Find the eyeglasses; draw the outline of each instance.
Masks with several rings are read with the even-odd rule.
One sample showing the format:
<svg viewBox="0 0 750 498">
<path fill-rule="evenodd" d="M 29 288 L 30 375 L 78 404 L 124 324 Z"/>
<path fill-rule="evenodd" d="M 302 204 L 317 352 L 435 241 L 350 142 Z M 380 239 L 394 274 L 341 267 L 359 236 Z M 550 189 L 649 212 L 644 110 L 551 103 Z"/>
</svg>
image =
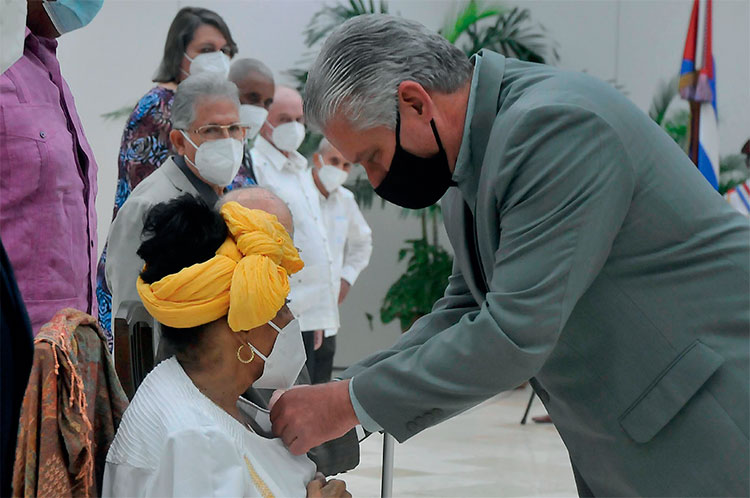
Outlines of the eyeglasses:
<svg viewBox="0 0 750 498">
<path fill-rule="evenodd" d="M 244 138 L 245 134 L 249 127 L 243 124 L 235 123 L 236 124 L 224 125 L 205 125 L 193 130 L 189 130 L 201 136 L 205 140 L 217 140 L 228 137 L 240 140 Z"/>
</svg>

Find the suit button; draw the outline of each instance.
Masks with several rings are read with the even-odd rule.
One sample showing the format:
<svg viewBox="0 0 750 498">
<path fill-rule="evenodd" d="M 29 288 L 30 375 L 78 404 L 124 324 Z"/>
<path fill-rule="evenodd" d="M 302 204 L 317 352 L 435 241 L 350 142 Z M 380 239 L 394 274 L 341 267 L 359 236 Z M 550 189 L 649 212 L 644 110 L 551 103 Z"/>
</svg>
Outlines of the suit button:
<svg viewBox="0 0 750 498">
<path fill-rule="evenodd" d="M 45 131 L 41 131 L 40 134 L 39 134 L 42 139 L 46 138 L 46 134 L 47 135 Z"/>
<path fill-rule="evenodd" d="M 411 421 L 407 423 L 406 427 L 408 431 L 412 433 L 416 433 L 419 429 L 417 426 L 414 421 Z"/>
</svg>

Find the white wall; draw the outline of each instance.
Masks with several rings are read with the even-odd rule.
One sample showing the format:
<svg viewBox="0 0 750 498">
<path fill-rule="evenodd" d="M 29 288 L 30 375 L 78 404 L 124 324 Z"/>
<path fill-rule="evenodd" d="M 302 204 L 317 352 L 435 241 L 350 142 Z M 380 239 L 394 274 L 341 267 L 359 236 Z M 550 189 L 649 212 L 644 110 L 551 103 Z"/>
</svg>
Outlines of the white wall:
<svg viewBox="0 0 750 498">
<path fill-rule="evenodd" d="M 266 62 L 283 82 L 288 80 L 281 72 L 298 65 L 305 53 L 302 32 L 309 19 L 322 5 L 336 0 L 220 0 L 187 2 L 174 0 L 106 0 L 101 12 L 88 27 L 62 37 L 59 52 L 62 69 L 77 100 L 78 110 L 99 164 L 99 248 L 103 247 L 111 217 L 117 172 L 116 162 L 123 122 L 107 122 L 99 115 L 133 103 L 152 86 L 150 79 L 160 59 L 167 28 L 178 9 L 186 5 L 206 6 L 220 13 L 228 23 L 244 57 L 256 57 Z M 645 111 L 659 82 L 668 79 L 678 71 L 692 2 L 688 0 L 520 0 L 506 3 L 530 8 L 534 20 L 545 24 L 551 38 L 559 42 L 560 68 L 585 71 L 603 79 L 616 79 L 631 99 Z M 336 365 L 346 365 L 375 350 L 388 346 L 399 336 L 398 324 L 383 325 L 377 320 L 380 304 L 388 287 L 404 270 L 395 260 L 403 240 L 418 234 L 419 226 L 415 219 L 399 219 L 397 208 L 380 209 L 377 201 L 374 208 L 364 214 L 373 227 L 375 246 L 371 265 L 362 275 L 342 309 L 342 326 Z M 750 134 L 750 2 L 746 0 L 718 0 L 714 2 L 714 52 L 717 65 L 720 147 L 722 154 L 736 153 Z M 436 30 L 441 27 L 447 14 L 455 9 L 454 1 L 390 0 L 391 11 L 419 21 Z M 370 329 L 364 316 L 365 311 L 376 316 L 374 329 Z"/>
</svg>

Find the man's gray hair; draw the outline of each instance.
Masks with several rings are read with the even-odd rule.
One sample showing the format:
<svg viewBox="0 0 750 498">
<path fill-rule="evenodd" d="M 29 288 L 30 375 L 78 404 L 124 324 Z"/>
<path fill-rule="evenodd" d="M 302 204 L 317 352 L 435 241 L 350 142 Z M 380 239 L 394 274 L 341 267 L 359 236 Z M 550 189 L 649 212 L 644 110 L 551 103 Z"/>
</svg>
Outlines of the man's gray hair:
<svg viewBox="0 0 750 498">
<path fill-rule="evenodd" d="M 236 85 L 220 75 L 208 73 L 201 73 L 187 78 L 178 85 L 171 109 L 171 122 L 173 128 L 187 130 L 192 124 L 195 118 L 195 106 L 201 99 L 224 99 L 232 101 L 239 111 L 240 105 L 238 89 Z"/>
<path fill-rule="evenodd" d="M 274 83 L 273 74 L 269 67 L 260 60 L 249 58 L 235 60 L 231 65 L 228 79 L 235 83 L 239 83 L 251 74 L 255 73 L 261 75 L 272 83 Z"/>
<path fill-rule="evenodd" d="M 448 93 L 456 91 L 471 78 L 472 65 L 464 53 L 441 36 L 418 23 L 401 18 L 382 14 L 359 15 L 345 22 L 328 37 L 309 73 L 305 89 L 305 112 L 307 125 L 323 131 L 333 117 L 340 113 L 357 131 L 379 126 L 395 127 L 398 109 L 398 85 L 404 81 L 415 81 L 427 90 Z"/>
<path fill-rule="evenodd" d="M 324 154 L 333 148 L 332 144 L 324 137 L 323 137 L 320 142 L 317 148 L 316 152 L 320 154 Z"/>
</svg>

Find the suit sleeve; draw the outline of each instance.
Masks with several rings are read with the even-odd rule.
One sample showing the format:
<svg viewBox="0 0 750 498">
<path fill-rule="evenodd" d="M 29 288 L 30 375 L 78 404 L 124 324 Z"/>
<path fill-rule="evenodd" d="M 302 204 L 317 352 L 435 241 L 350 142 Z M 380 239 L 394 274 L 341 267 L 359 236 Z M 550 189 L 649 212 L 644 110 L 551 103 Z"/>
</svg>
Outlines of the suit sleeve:
<svg viewBox="0 0 750 498">
<path fill-rule="evenodd" d="M 465 314 L 478 312 L 479 307 L 471 293 L 458 266 L 454 261 L 452 274 L 449 278 L 449 282 L 442 298 L 435 303 L 431 312 L 417 320 L 407 332 L 401 335 L 398 341 L 390 348 L 371 355 L 348 369 L 342 374 L 341 378 L 351 378 L 369 367 L 395 355 L 402 351 L 421 345 L 440 332 L 447 329 L 456 324 Z"/>
<path fill-rule="evenodd" d="M 368 368 L 355 373 L 351 386 L 367 415 L 401 442 L 426 428 L 467 409 L 536 375 L 552 351 L 574 306 L 604 265 L 630 204 L 635 182 L 625 148 L 614 130 L 601 118 L 576 106 L 560 104 L 526 112 L 507 133 L 507 138 L 494 136 L 491 140 L 504 140 L 497 148 L 491 142 L 487 153 L 498 153 L 495 184 L 501 237 L 492 268 L 486 268 L 489 291 L 479 311 L 460 314 L 454 323 L 432 323 L 434 312 L 420 320 L 419 341 L 401 345 L 398 352 L 387 353 L 367 363 Z"/>
<path fill-rule="evenodd" d="M 121 303 L 125 301 L 140 300 L 136 288 L 136 282 L 145 262 L 136 254 L 141 242 L 141 235 L 145 216 L 151 205 L 137 198 L 130 197 L 122 206 L 111 226 L 107 244 L 107 256 L 105 272 L 108 287 L 112 294 L 112 313 L 114 319 Z"/>
</svg>

